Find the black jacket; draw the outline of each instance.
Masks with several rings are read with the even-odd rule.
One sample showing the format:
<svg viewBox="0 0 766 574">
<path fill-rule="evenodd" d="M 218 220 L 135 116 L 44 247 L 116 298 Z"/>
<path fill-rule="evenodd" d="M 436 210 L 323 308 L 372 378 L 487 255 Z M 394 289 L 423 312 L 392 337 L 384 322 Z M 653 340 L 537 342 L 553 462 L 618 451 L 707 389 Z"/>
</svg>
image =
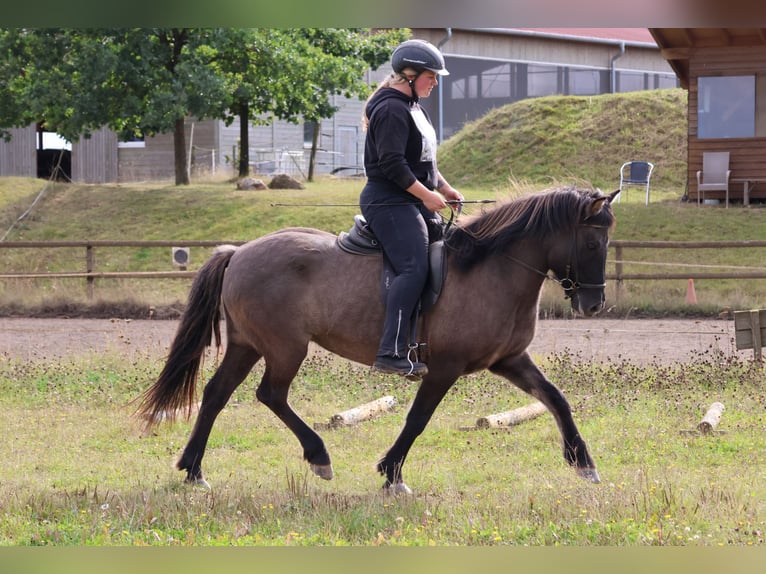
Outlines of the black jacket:
<svg viewBox="0 0 766 574">
<path fill-rule="evenodd" d="M 394 191 L 403 191 L 414 183 L 416 179 L 420 181 L 429 189 L 434 189 L 437 183 L 435 156 L 435 149 L 430 152 L 434 161 L 424 160 L 425 139 L 417 125 L 414 114 L 422 113 L 430 128 L 430 119 L 425 111 L 409 97 L 394 88 L 383 88 L 372 97 L 365 108 L 369 122 L 366 138 L 364 161 L 367 179 L 379 185 L 382 184 Z"/>
</svg>

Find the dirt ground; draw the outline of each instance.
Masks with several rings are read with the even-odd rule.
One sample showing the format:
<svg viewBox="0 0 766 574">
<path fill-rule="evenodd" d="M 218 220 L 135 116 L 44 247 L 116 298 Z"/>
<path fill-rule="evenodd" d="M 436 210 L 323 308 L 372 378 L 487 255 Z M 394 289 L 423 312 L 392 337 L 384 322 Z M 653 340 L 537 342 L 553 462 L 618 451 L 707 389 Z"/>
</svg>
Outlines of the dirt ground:
<svg viewBox="0 0 766 574">
<path fill-rule="evenodd" d="M 714 350 L 744 358 L 752 357 L 752 351 L 736 350 L 734 340 L 734 322 L 730 320 L 640 319 L 591 319 L 556 319 L 539 321 L 537 334 L 530 348 L 532 355 L 537 358 L 552 354 L 570 353 L 595 360 L 622 359 L 641 364 L 649 363 L 692 362 L 703 353 Z M 177 320 L 69 319 L 0 318 L 0 356 L 15 357 L 36 360 L 114 352 L 122 353 L 128 358 L 135 356 L 165 357 L 178 325 Z"/>
</svg>

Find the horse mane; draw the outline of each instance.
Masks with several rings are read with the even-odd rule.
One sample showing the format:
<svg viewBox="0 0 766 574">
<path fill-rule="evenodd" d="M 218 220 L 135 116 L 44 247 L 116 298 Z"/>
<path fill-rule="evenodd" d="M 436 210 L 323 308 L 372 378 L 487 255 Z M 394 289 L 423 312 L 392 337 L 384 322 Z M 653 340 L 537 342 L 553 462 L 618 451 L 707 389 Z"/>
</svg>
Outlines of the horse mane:
<svg viewBox="0 0 766 574">
<path fill-rule="evenodd" d="M 553 189 L 523 196 L 501 204 L 468 220 L 460 225 L 452 227 L 445 238 L 445 244 L 450 250 L 459 269 L 466 271 L 495 253 L 503 251 L 515 242 L 523 238 L 540 239 L 554 232 L 569 231 L 585 221 L 586 209 L 594 198 L 604 197 L 600 191 L 583 190 L 571 187 Z M 608 200 L 600 212 L 586 219 L 589 224 L 612 228 L 615 220 Z"/>
</svg>

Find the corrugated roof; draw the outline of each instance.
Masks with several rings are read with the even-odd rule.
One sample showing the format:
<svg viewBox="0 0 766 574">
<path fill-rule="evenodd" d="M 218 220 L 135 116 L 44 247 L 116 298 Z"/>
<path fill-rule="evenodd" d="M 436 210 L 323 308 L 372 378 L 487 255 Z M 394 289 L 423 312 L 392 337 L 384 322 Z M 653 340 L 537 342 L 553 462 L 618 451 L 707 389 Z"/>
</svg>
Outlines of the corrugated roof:
<svg viewBox="0 0 766 574">
<path fill-rule="evenodd" d="M 517 28 L 520 30 L 564 36 L 571 36 L 582 39 L 591 38 L 605 40 L 610 40 L 641 43 L 656 44 L 654 39 L 648 28 Z"/>
</svg>

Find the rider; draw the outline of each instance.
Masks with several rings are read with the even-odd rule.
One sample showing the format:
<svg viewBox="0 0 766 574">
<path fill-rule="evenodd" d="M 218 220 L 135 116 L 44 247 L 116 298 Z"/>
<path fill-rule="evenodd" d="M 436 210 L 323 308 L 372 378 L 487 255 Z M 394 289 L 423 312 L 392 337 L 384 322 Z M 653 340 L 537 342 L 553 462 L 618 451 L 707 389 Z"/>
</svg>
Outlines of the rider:
<svg viewBox="0 0 766 574">
<path fill-rule="evenodd" d="M 415 310 L 427 278 L 429 236 L 426 219 L 438 218 L 435 212 L 447 207 L 446 201 L 463 201 L 463 196 L 448 183 L 436 168 L 437 143 L 435 131 L 427 114 L 419 104 L 419 99 L 427 97 L 438 83 L 437 75 L 448 75 L 442 53 L 434 46 L 423 40 L 413 39 L 401 43 L 392 54 L 392 72 L 379 86 L 366 103 L 364 117 L 367 130 L 364 157 L 367 182 L 360 195 L 360 208 L 369 226 L 381 244 L 385 256 L 394 272 L 394 279 L 386 285 L 385 316 L 383 331 L 373 368 L 414 378 L 423 377 L 428 371 L 427 366 L 410 356 L 408 337 Z"/>
</svg>

